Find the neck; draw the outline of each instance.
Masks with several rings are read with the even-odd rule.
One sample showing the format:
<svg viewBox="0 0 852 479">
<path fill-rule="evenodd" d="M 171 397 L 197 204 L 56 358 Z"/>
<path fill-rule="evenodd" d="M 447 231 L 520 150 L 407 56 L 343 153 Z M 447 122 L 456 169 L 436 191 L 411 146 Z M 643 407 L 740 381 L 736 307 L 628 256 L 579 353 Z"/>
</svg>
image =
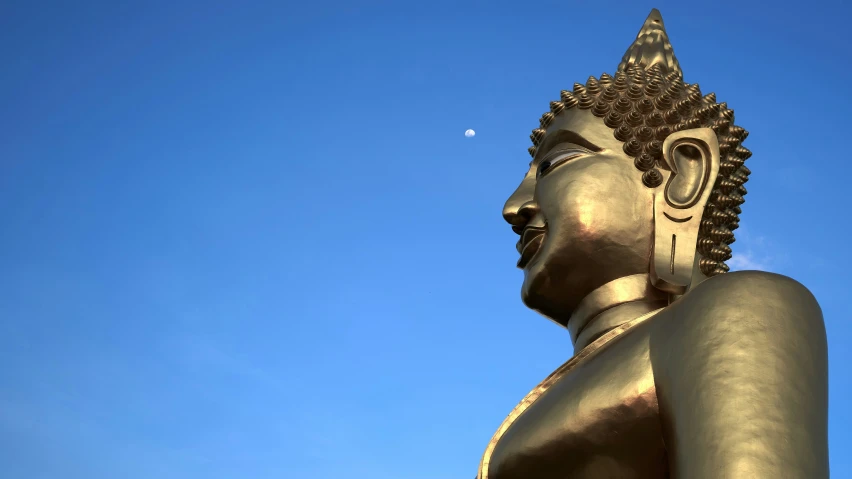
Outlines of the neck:
<svg viewBox="0 0 852 479">
<path fill-rule="evenodd" d="M 580 303 L 568 321 L 568 327 L 575 350 L 579 351 L 606 332 L 640 316 L 653 312 L 667 305 L 670 298 L 666 293 L 655 288 L 650 284 L 648 274 L 637 274 L 616 279 L 598 288 L 586 296 Z"/>
</svg>

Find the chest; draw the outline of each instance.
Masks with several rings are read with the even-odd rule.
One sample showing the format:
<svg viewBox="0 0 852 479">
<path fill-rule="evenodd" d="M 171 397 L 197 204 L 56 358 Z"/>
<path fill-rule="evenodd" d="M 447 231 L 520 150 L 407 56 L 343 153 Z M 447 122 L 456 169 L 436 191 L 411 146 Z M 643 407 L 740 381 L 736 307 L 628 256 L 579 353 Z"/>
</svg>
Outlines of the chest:
<svg viewBox="0 0 852 479">
<path fill-rule="evenodd" d="M 655 386 L 646 342 L 640 330 L 621 338 L 582 361 L 578 362 L 553 383 L 514 420 L 495 445 L 488 466 L 488 479 L 641 478 L 668 478 Z"/>
</svg>

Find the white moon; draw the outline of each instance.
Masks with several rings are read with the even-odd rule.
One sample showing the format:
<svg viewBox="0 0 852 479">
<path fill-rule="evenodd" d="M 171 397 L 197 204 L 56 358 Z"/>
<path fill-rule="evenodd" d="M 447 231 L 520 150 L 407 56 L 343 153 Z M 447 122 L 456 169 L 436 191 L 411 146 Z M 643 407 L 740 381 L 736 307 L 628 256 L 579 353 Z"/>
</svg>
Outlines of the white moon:
<svg viewBox="0 0 852 479">
<path fill-rule="evenodd" d="M 465 131 L 464 135 L 468 138 L 474 137 L 476 133 L 475 132 L 473 129 L 469 129 Z"/>
</svg>

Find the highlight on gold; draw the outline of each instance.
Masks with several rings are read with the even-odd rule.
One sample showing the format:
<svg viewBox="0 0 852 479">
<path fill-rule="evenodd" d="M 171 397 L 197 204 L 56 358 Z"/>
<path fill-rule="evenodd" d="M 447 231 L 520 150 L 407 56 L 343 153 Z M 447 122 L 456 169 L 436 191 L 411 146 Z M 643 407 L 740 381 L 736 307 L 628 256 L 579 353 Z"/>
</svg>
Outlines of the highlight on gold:
<svg viewBox="0 0 852 479">
<path fill-rule="evenodd" d="M 734 123 L 734 110 L 697 84 L 686 82 L 658 10 L 653 9 L 613 74 L 602 73 L 561 92 L 532 132 L 531 164 L 501 212 L 517 235 L 518 267 L 523 270 L 522 302 L 567 330 L 576 354 L 533 389 L 508 415 L 484 448 L 477 479 L 652 478 L 828 478 L 827 414 L 828 392 L 826 335 L 820 308 L 809 290 L 788 277 L 757 271 L 728 272 L 750 171 L 746 164 L 752 153 L 742 145 L 749 133 Z"/>
</svg>

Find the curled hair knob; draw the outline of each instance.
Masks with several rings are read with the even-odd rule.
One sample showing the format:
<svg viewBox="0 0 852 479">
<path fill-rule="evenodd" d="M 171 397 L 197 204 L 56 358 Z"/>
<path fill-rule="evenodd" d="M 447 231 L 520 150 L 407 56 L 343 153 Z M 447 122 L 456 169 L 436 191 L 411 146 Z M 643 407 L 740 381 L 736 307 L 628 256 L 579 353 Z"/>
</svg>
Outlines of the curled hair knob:
<svg viewBox="0 0 852 479">
<path fill-rule="evenodd" d="M 716 187 L 726 194 L 735 189 L 739 185 L 728 178 L 720 177 L 716 183 Z M 717 209 L 714 213 L 718 213 Z"/>
<path fill-rule="evenodd" d="M 695 118 L 688 118 L 683 122 L 685 126 L 684 130 L 685 129 L 692 129 L 697 128 L 701 126 L 701 123 L 699 119 Z"/>
<path fill-rule="evenodd" d="M 729 134 L 734 137 L 740 140 L 743 140 L 746 135 L 747 137 L 747 132 L 742 127 L 734 125 L 730 127 Z"/>
<path fill-rule="evenodd" d="M 677 110 L 671 109 L 666 111 L 664 115 L 667 124 L 677 124 L 681 117 Z"/>
<path fill-rule="evenodd" d="M 618 97 L 618 91 L 613 87 L 609 86 L 604 88 L 601 97 L 607 101 L 611 102 L 615 101 Z"/>
<path fill-rule="evenodd" d="M 675 104 L 675 108 L 681 116 L 688 116 L 692 109 L 692 103 L 687 99 L 677 101 Z"/>
<path fill-rule="evenodd" d="M 616 102 L 614 107 L 617 112 L 624 113 L 628 113 L 632 109 L 632 105 L 629 99 L 625 97 L 620 97 Z"/>
<path fill-rule="evenodd" d="M 626 94 L 629 99 L 633 100 L 637 100 L 643 98 L 643 93 L 642 88 L 635 84 L 629 86 Z"/>
<path fill-rule="evenodd" d="M 560 94 L 562 102 L 566 108 L 571 108 L 577 105 L 578 101 L 574 94 L 568 91 L 564 90 Z"/>
<path fill-rule="evenodd" d="M 672 105 L 672 100 L 671 96 L 667 93 L 663 93 L 654 100 L 655 106 L 661 110 L 665 110 L 669 109 Z"/>
<path fill-rule="evenodd" d="M 674 82 L 680 79 L 680 75 L 681 74 L 676 71 L 673 71 L 669 73 L 665 77 L 667 81 Z"/>
<path fill-rule="evenodd" d="M 604 119 L 604 123 L 611 128 L 618 128 L 622 124 L 623 120 L 622 115 L 615 111 L 610 111 Z"/>
<path fill-rule="evenodd" d="M 659 171 L 655 168 L 649 170 L 644 172 L 642 176 L 642 180 L 644 185 L 650 188 L 654 188 L 662 184 L 663 178 Z"/>
<path fill-rule="evenodd" d="M 597 80 L 594 76 L 590 76 L 587 81 L 586 85 L 586 89 L 588 93 L 592 95 L 596 95 L 601 92 L 601 88 Z"/>
<path fill-rule="evenodd" d="M 626 125 L 621 125 L 615 130 L 614 135 L 616 139 L 620 141 L 625 142 L 632 136 L 632 132 L 631 128 Z"/>
<path fill-rule="evenodd" d="M 662 158 L 662 142 L 657 140 L 653 140 L 646 144 L 644 148 L 647 153 L 654 158 Z"/>
<path fill-rule="evenodd" d="M 723 262 L 727 260 L 731 259 L 732 256 L 730 247 L 729 247 L 723 243 L 721 245 L 713 247 L 708 253 L 709 257 L 717 261 Z"/>
<path fill-rule="evenodd" d="M 641 171 L 647 171 L 653 168 L 656 163 L 655 159 L 646 153 L 637 156 L 634 162 L 635 167 Z"/>
<path fill-rule="evenodd" d="M 740 145 L 736 147 L 734 151 L 734 155 L 738 158 L 742 159 L 743 161 L 746 160 L 752 156 L 752 155 L 751 151 Z"/>
<path fill-rule="evenodd" d="M 661 113 L 657 111 L 655 111 L 648 116 L 647 121 L 648 125 L 654 127 L 662 125 L 666 122 L 665 121 Z"/>
<path fill-rule="evenodd" d="M 699 238 L 697 243 L 699 251 L 703 254 L 705 254 L 710 251 L 714 247 L 718 245 L 710 238 L 704 237 Z"/>
<path fill-rule="evenodd" d="M 611 107 L 609 102 L 604 98 L 600 98 L 595 104 L 592 110 L 593 114 L 598 117 L 603 117 L 609 112 Z"/>
<path fill-rule="evenodd" d="M 642 115 L 636 110 L 632 110 L 626 117 L 626 122 L 631 126 L 638 126 L 643 124 L 644 120 Z"/>
<path fill-rule="evenodd" d="M 711 106 L 707 106 L 700 108 L 696 111 L 696 115 L 700 118 L 705 119 L 709 118 L 715 114 L 715 109 Z"/>
<path fill-rule="evenodd" d="M 644 98 L 637 103 L 637 108 L 640 113 L 646 114 L 654 110 L 654 104 L 649 98 Z"/>
<path fill-rule="evenodd" d="M 594 104 L 594 100 L 587 94 L 584 93 L 578 96 L 578 104 L 579 108 L 583 109 L 587 109 L 591 108 Z"/>
<path fill-rule="evenodd" d="M 645 142 L 651 140 L 654 136 L 654 131 L 651 127 L 643 126 L 636 131 L 636 137 L 641 141 Z"/>
<path fill-rule="evenodd" d="M 623 148 L 626 154 L 633 157 L 639 154 L 642 150 L 642 146 L 640 142 L 634 138 L 625 143 Z"/>
<path fill-rule="evenodd" d="M 717 119 L 709 126 L 717 135 L 722 134 L 727 131 L 730 125 L 730 121 L 726 119 Z"/>
<path fill-rule="evenodd" d="M 696 106 L 700 104 L 702 99 L 702 97 L 700 91 L 690 91 L 687 96 L 688 101 L 690 102 L 692 106 Z"/>
<path fill-rule="evenodd" d="M 661 91 L 659 83 L 653 80 L 646 84 L 644 90 L 645 94 L 651 97 L 657 96 Z"/>
<path fill-rule="evenodd" d="M 672 128 L 667 125 L 658 126 L 655 130 L 655 138 L 660 141 L 664 141 L 672 132 Z"/>
<path fill-rule="evenodd" d="M 614 81 L 613 85 L 617 90 L 622 91 L 627 90 L 628 86 L 626 75 L 622 72 L 616 73 L 615 83 Z"/>
<path fill-rule="evenodd" d="M 729 175 L 736 170 L 737 170 L 738 166 L 726 159 L 720 162 L 720 166 L 719 171 L 721 175 Z"/>
<path fill-rule="evenodd" d="M 709 258 L 702 258 L 699 262 L 699 267 L 702 272 L 703 273 L 708 276 L 711 276 L 720 264 L 721 263 L 717 261 Z"/>
</svg>

